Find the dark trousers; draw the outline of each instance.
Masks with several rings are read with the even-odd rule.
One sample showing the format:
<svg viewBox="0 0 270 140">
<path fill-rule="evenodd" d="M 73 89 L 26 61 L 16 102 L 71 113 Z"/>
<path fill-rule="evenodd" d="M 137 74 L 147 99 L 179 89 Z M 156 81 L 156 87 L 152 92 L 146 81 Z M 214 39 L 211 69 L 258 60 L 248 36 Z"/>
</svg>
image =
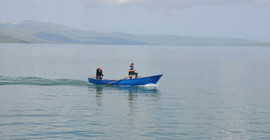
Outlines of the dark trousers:
<svg viewBox="0 0 270 140">
<path fill-rule="evenodd" d="M 134 75 L 135 73 L 135 78 L 137 78 L 138 74 L 137 72 L 129 72 L 129 75 Z M 129 78 L 132 79 L 132 76 Z"/>
<path fill-rule="evenodd" d="M 96 79 L 102 80 L 102 77 L 100 76 L 96 76 Z"/>
</svg>

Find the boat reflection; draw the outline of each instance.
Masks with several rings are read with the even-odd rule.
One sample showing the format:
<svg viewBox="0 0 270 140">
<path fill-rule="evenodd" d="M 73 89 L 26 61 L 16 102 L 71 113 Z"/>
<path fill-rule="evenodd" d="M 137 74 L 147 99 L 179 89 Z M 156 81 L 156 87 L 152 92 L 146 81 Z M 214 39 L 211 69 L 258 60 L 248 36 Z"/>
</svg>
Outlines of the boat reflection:
<svg viewBox="0 0 270 140">
<path fill-rule="evenodd" d="M 136 99 L 139 97 L 145 97 L 149 98 L 149 97 L 155 100 L 159 98 L 157 98 L 160 94 L 160 93 L 157 87 L 158 86 L 149 86 L 145 87 L 141 86 L 106 86 L 94 85 L 90 85 L 88 88 L 89 93 L 93 95 L 93 93 L 97 94 L 95 95 L 97 108 L 96 109 L 97 114 L 102 114 L 104 109 L 102 106 L 103 106 L 103 100 L 106 102 L 103 98 L 103 96 L 111 96 L 111 94 L 120 94 L 126 96 L 127 94 L 127 97 L 129 109 L 128 115 L 134 115 L 134 111 L 138 100 Z"/>
<path fill-rule="evenodd" d="M 102 94 L 103 88 L 99 86 L 97 86 L 96 89 L 96 103 L 98 106 L 102 106 Z"/>
<path fill-rule="evenodd" d="M 102 97 L 104 93 L 107 94 L 109 90 L 110 94 L 112 93 L 128 93 L 128 100 L 132 101 L 133 100 L 139 95 L 142 96 L 147 96 L 156 97 L 160 95 L 160 93 L 157 87 L 158 86 L 111 86 L 93 85 L 89 85 L 88 88 L 89 93 L 91 93 L 91 95 L 94 91 L 96 93 L 96 97 L 97 105 L 100 106 L 102 105 Z"/>
<path fill-rule="evenodd" d="M 142 94 L 147 94 L 145 95 L 153 94 L 153 96 L 155 96 L 159 94 L 159 89 L 158 91 L 157 86 L 110 86 L 96 85 L 92 85 L 87 88 L 91 89 L 95 89 L 97 95 L 101 95 L 103 92 L 104 90 L 104 92 L 109 91 L 114 91 L 118 92 L 119 91 L 124 93 L 128 93 L 135 94 L 133 93 Z M 94 90 L 90 90 L 88 91 L 92 91 Z"/>
</svg>

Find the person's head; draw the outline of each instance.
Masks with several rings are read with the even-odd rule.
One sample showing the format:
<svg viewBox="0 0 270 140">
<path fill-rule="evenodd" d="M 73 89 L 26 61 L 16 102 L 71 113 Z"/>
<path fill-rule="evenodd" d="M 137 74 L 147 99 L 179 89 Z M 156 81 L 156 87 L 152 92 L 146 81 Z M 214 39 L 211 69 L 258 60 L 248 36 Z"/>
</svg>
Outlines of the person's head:
<svg viewBox="0 0 270 140">
<path fill-rule="evenodd" d="M 99 69 L 102 70 L 102 66 L 100 66 Z"/>
<path fill-rule="evenodd" d="M 132 62 L 130 66 L 134 66 L 134 62 L 133 64 Z"/>
</svg>

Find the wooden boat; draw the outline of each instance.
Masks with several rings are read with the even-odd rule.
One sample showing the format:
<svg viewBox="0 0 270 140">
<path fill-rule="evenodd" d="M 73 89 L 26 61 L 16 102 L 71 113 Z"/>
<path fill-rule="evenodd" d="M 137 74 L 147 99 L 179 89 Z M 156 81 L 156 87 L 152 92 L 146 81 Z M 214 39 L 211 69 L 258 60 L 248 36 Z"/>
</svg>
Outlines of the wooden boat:
<svg viewBox="0 0 270 140">
<path fill-rule="evenodd" d="M 131 79 L 130 79 L 127 77 L 124 78 L 119 80 L 110 80 L 102 79 L 104 80 L 96 79 L 93 77 L 88 77 L 89 84 L 90 83 L 96 85 L 111 85 L 128 86 L 135 86 L 142 85 L 153 84 L 157 84 L 157 83 L 163 74 L 159 74 L 161 75 L 156 75 L 152 76 L 144 77 L 133 79 L 135 78 Z M 127 78 L 129 79 L 126 79 Z"/>
</svg>

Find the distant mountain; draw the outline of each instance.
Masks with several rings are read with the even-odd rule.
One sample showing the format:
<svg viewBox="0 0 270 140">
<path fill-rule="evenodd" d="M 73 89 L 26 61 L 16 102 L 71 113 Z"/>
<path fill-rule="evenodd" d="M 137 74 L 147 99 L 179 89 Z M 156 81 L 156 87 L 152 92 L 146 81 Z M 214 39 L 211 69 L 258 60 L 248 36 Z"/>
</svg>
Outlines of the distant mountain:
<svg viewBox="0 0 270 140">
<path fill-rule="evenodd" d="M 270 46 L 270 42 L 257 41 L 241 39 L 221 38 L 194 37 L 174 35 L 140 35 L 121 33 L 108 33 L 85 31 L 81 30 L 56 24 L 41 22 L 28 21 L 15 22 L 11 23 L 0 23 L 0 43 L 63 43 L 86 44 L 97 44 L 120 45 L 242 45 L 265 45 Z"/>
</svg>

